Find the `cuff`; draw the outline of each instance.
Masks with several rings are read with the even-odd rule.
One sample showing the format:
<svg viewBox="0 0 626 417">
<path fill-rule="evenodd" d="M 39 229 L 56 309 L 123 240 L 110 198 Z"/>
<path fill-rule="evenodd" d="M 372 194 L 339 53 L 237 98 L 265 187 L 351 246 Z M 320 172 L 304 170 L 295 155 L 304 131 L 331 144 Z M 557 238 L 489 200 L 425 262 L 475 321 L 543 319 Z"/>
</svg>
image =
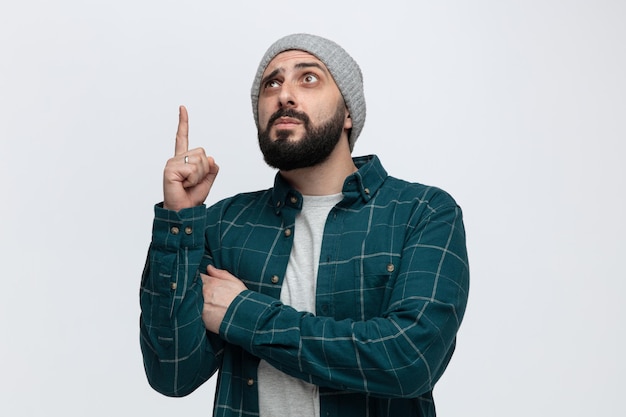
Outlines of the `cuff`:
<svg viewBox="0 0 626 417">
<path fill-rule="evenodd" d="M 267 321 L 272 319 L 284 306 L 280 301 L 270 296 L 249 290 L 245 290 L 236 297 L 228 308 L 219 329 L 220 337 L 227 342 L 240 346 L 252 353 L 255 353 L 253 347 L 256 333 L 266 325 Z"/>
<path fill-rule="evenodd" d="M 155 217 L 153 224 L 153 231 L 152 244 L 157 248 L 176 251 L 181 248 L 194 248 L 204 246 L 204 234 L 206 214 L 206 208 L 204 205 L 183 209 L 179 211 L 168 210 L 163 208 L 162 203 L 158 203 L 154 208 Z"/>
</svg>

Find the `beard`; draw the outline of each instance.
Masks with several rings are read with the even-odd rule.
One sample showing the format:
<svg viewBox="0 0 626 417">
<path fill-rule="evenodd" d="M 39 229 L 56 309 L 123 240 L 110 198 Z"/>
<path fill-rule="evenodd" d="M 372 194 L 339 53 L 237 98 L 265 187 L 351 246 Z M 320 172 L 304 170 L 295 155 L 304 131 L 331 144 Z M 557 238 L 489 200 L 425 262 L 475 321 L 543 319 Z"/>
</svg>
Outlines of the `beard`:
<svg viewBox="0 0 626 417">
<path fill-rule="evenodd" d="M 314 166 L 324 162 L 330 155 L 338 143 L 343 131 L 345 112 L 345 105 L 341 102 L 332 118 L 319 126 L 311 126 L 309 117 L 304 113 L 291 109 L 280 109 L 271 116 L 264 131 L 259 130 L 258 137 L 259 145 L 264 157 L 265 162 L 271 167 L 286 171 Z M 302 121 L 304 125 L 305 135 L 299 140 L 289 140 L 292 132 L 288 130 L 276 130 L 277 137 L 273 141 L 269 136 L 272 124 L 281 117 L 290 117 Z"/>
</svg>

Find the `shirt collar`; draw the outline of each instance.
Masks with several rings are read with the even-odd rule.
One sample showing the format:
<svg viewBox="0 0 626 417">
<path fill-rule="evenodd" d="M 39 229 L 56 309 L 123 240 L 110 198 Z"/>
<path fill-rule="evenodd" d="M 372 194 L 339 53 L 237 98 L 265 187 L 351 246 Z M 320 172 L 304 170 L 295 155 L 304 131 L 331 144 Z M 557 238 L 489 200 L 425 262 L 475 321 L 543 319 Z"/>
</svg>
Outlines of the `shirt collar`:
<svg viewBox="0 0 626 417">
<path fill-rule="evenodd" d="M 342 191 L 344 195 L 343 204 L 352 204 L 360 200 L 365 204 L 373 197 L 381 186 L 388 175 L 386 171 L 383 167 L 379 159 L 376 155 L 368 155 L 353 158 L 357 171 L 350 175 L 345 179 Z M 302 195 L 290 186 L 279 173 L 276 174 L 272 196 L 272 203 L 276 214 L 280 214 L 283 207 L 289 207 L 300 210 L 302 206 Z"/>
</svg>

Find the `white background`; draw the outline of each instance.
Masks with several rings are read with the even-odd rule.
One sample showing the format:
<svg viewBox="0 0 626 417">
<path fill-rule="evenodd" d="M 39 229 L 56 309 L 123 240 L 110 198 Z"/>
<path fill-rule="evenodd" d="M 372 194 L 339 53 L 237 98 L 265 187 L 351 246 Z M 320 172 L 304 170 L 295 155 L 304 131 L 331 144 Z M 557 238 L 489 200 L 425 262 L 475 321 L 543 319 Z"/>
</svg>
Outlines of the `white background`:
<svg viewBox="0 0 626 417">
<path fill-rule="evenodd" d="M 271 42 L 288 33 L 306 31 L 332 38 L 347 49 L 363 67 L 369 115 L 354 154 L 378 153 L 390 175 L 446 188 L 464 208 L 471 268 L 471 294 L 455 357 L 434 392 L 439 416 L 626 416 L 625 390 L 624 293 L 626 247 L 624 141 L 626 137 L 626 3 L 620 0 L 340 1 L 149 1 L 111 0 L 3 1 L 0 10 L 0 269 L 0 415 L 9 416 L 211 415 L 214 381 L 184 399 L 168 399 L 151 390 L 145 379 L 139 346 L 138 293 L 140 276 L 150 238 L 153 204 L 161 200 L 161 169 L 173 151 L 179 103 L 189 106 L 192 146 L 205 146 L 222 168 L 208 204 L 233 193 L 270 187 L 274 173 L 261 161 L 250 107 L 249 88 L 259 60 Z"/>
</svg>

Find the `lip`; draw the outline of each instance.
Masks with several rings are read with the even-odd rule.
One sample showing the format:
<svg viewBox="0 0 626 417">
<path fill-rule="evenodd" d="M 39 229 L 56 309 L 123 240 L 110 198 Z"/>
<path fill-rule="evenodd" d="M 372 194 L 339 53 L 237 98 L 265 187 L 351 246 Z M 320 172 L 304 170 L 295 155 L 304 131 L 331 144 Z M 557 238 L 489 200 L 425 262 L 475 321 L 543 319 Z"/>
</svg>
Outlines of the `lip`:
<svg viewBox="0 0 626 417">
<path fill-rule="evenodd" d="M 284 127 L 288 127 L 297 125 L 301 125 L 301 121 L 297 119 L 289 117 L 281 117 L 274 122 L 274 126 Z"/>
</svg>

